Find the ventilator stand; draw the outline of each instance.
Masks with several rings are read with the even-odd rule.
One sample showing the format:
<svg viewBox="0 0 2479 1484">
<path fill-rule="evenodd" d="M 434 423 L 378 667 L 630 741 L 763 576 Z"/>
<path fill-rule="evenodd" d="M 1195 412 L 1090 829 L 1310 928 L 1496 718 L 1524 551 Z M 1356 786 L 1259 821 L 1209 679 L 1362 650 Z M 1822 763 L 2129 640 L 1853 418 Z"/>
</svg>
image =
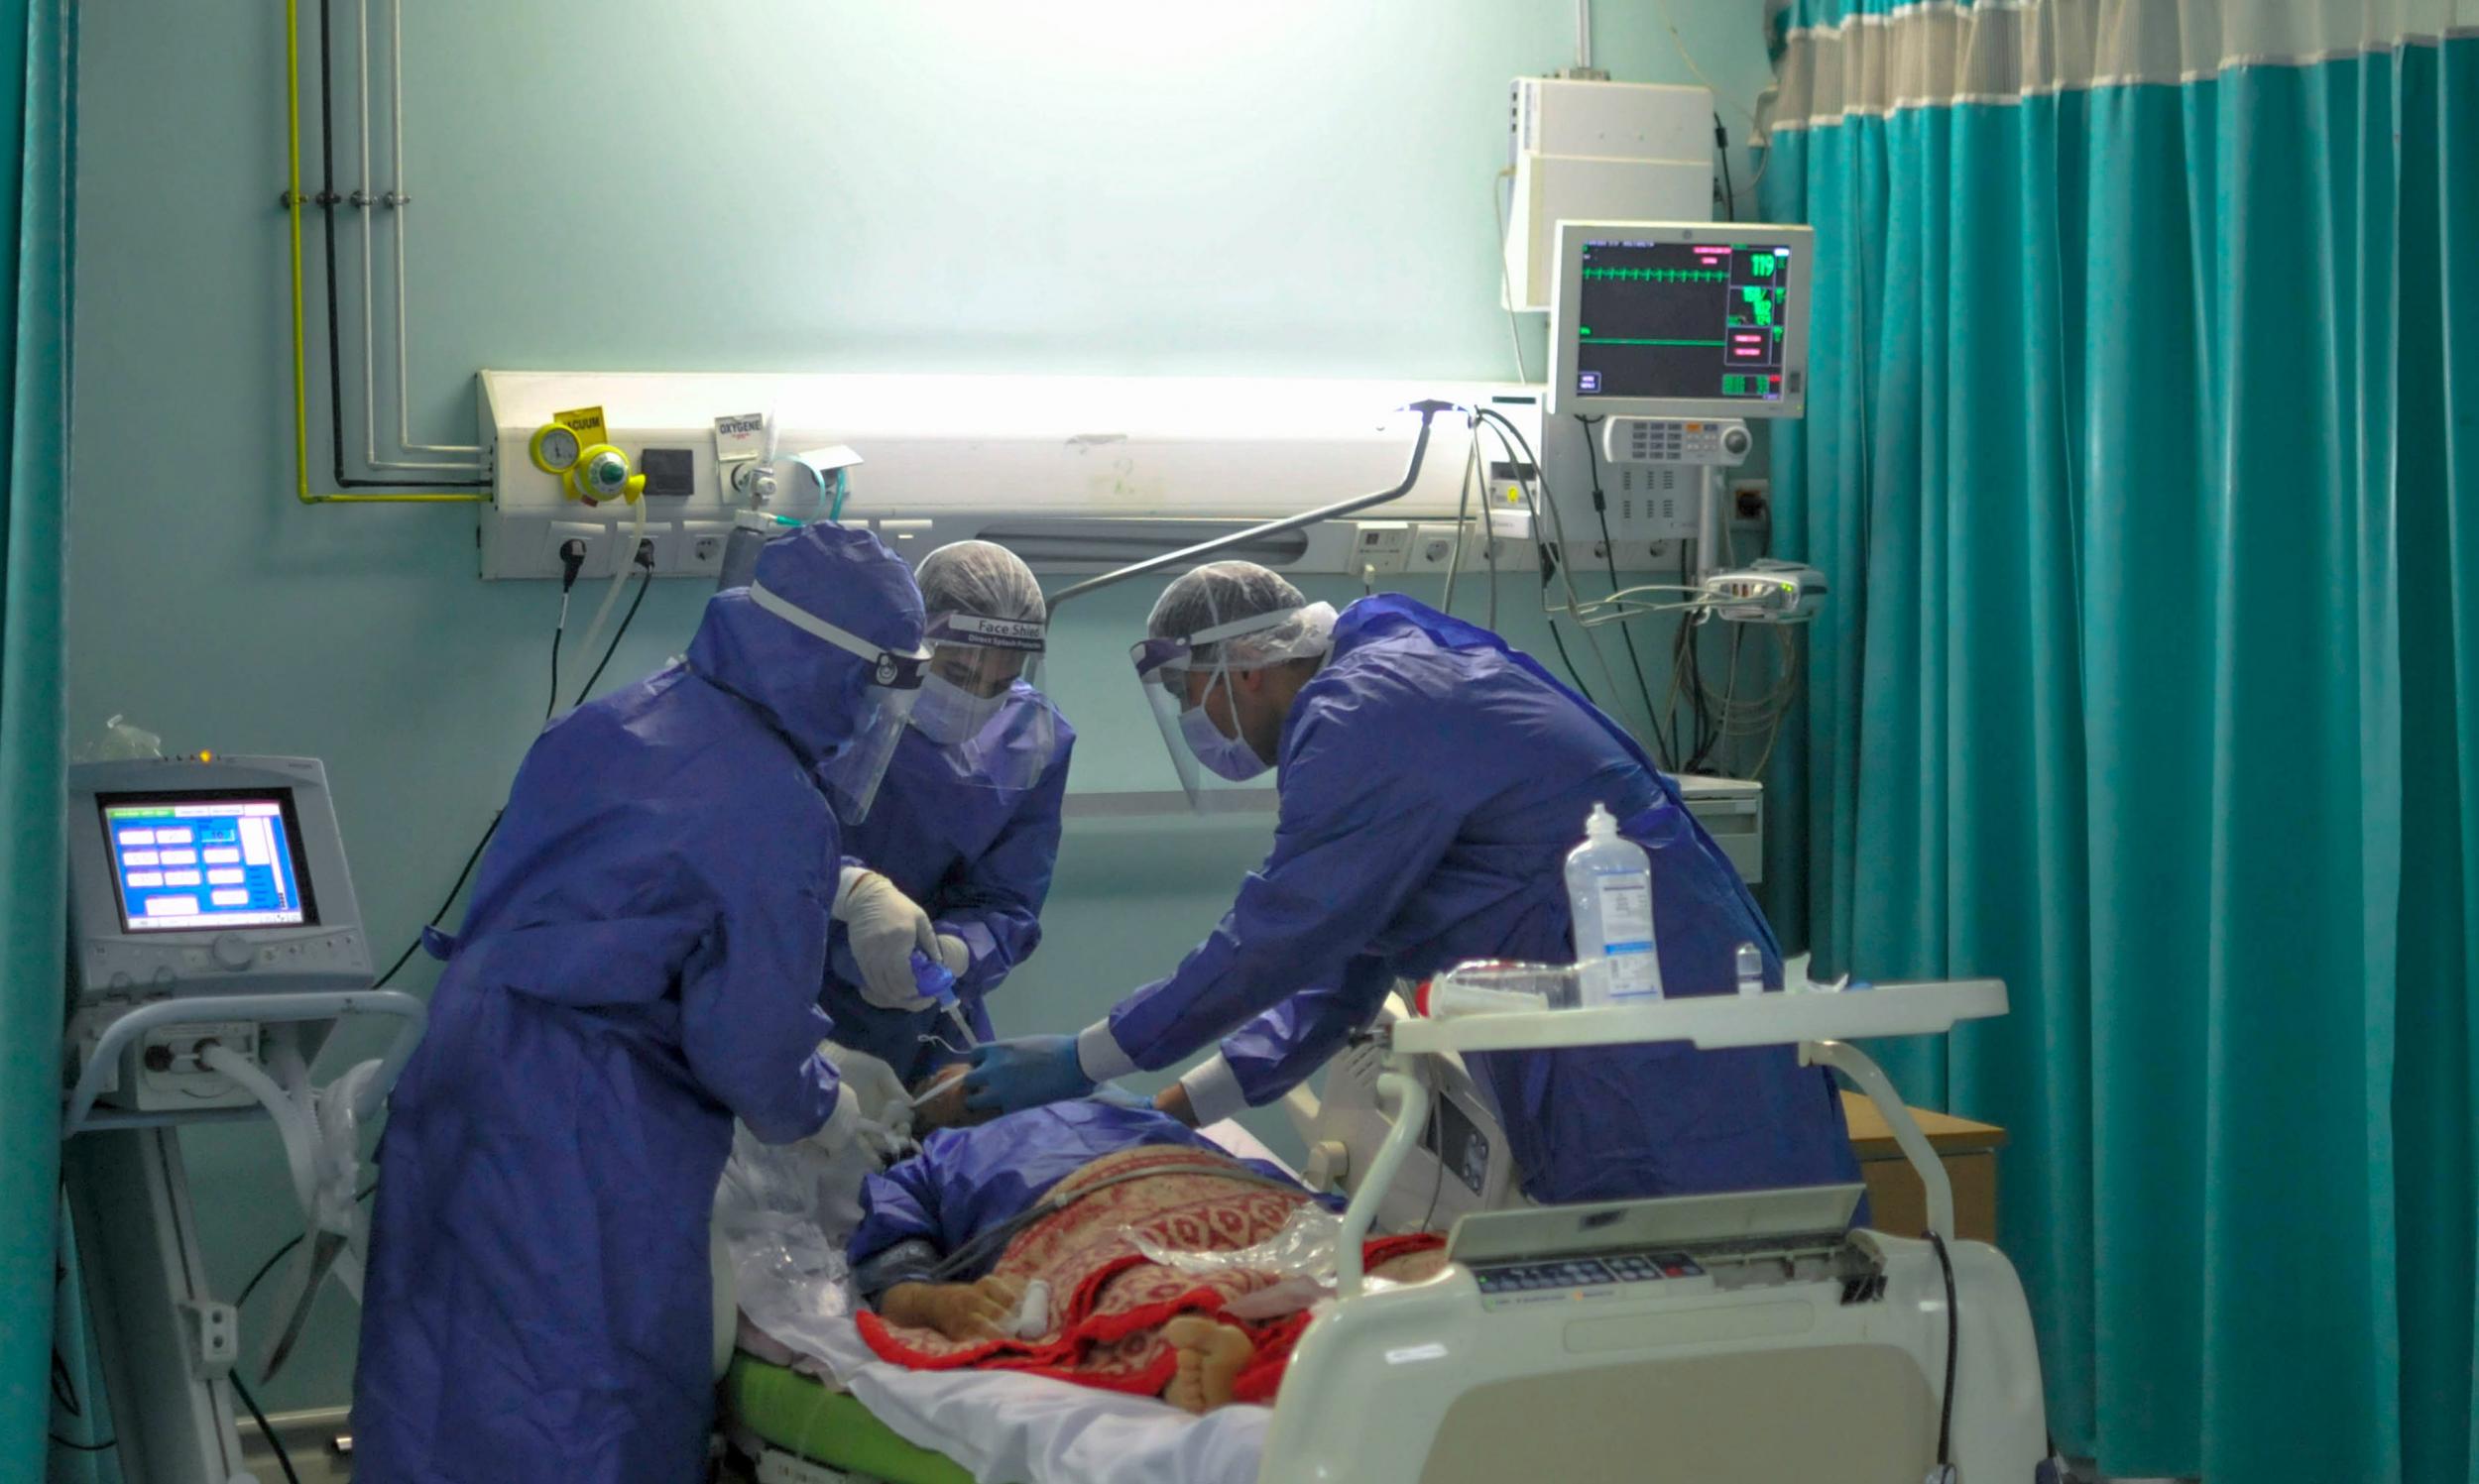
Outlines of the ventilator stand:
<svg viewBox="0 0 2479 1484">
<path fill-rule="evenodd" d="M 357 1117 L 374 1116 L 420 1034 L 426 1013 L 420 1001 L 393 990 L 182 997 L 136 1007 L 108 1025 L 87 1052 L 63 1118 L 63 1170 L 87 1306 L 107 1394 L 122 1478 L 147 1484 L 257 1484 L 244 1465 L 229 1377 L 241 1353 L 236 1306 L 215 1298 L 208 1282 L 178 1138 L 181 1125 L 266 1117 L 262 1108 L 139 1112 L 97 1108 L 129 1050 L 152 1033 L 175 1027 L 274 1026 L 269 1043 L 353 1014 L 379 1015 L 399 1020 L 395 1041 L 354 1103 Z"/>
<path fill-rule="evenodd" d="M 1451 1053 L 1503 1052 L 1685 1041 L 1704 1051 L 1796 1043 L 1803 1064 L 1830 1066 L 1851 1078 L 1879 1109 L 1926 1189 L 1931 1230 L 1946 1242 L 1953 1239 L 1953 1204 L 1949 1180 L 1931 1146 L 1881 1069 L 1847 1040 L 1942 1033 L 1963 1020 L 2001 1016 L 2007 1009 L 2006 987 L 1996 979 L 1888 983 L 1863 991 L 1697 996 L 1637 1006 L 1397 1021 L 1380 1029 L 1387 1065 L 1378 1078 L 1379 1096 L 1389 1105 L 1390 1132 L 1346 1209 L 1337 1257 L 1339 1298 L 1348 1300 L 1363 1290 L 1363 1246 L 1390 1186 L 1426 1129 L 1433 1095 L 1430 1060 Z"/>
</svg>

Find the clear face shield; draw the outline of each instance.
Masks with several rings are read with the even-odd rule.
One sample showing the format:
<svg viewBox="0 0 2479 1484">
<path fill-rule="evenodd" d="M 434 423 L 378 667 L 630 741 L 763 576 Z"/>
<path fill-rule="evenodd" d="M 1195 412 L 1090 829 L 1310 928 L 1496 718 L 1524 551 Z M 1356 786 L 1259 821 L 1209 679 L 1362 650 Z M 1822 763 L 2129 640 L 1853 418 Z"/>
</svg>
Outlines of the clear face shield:
<svg viewBox="0 0 2479 1484">
<path fill-rule="evenodd" d="M 1056 716 L 1038 689 L 1046 632 L 1038 622 L 958 613 L 933 616 L 927 634 L 929 657 L 919 696 L 908 721 L 913 731 L 936 749 L 954 784 L 1019 792 L 1037 783 L 1057 755 Z"/>
<path fill-rule="evenodd" d="M 906 653 L 889 651 L 807 612 L 754 581 L 747 590 L 754 604 L 816 637 L 872 663 L 852 738 L 821 768 L 820 776 L 837 817 L 848 826 L 865 820 L 919 695 L 931 656 L 927 649 Z"/>
<path fill-rule="evenodd" d="M 1272 766 L 1238 732 L 1240 721 L 1234 667 L 1227 661 L 1228 641 L 1293 623 L 1305 610 L 1290 608 L 1206 628 L 1192 635 L 1143 639 L 1130 649 L 1134 668 L 1192 810 L 1211 812 L 1210 795 L 1240 791 Z M 1217 723 L 1217 715 L 1235 730 L 1226 734 Z M 1199 651 L 1208 651 L 1212 657 L 1198 659 Z M 1242 665 L 1240 672 L 1260 666 Z"/>
</svg>

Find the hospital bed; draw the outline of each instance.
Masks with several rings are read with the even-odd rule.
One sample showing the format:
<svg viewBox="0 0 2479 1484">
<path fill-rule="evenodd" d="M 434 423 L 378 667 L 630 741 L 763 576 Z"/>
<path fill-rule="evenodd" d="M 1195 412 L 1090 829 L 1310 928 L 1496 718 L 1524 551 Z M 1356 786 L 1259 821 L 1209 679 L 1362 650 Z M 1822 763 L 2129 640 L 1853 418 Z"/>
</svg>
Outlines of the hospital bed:
<svg viewBox="0 0 2479 1484">
<path fill-rule="evenodd" d="M 2010 1264 L 1991 1246 L 1953 1239 L 1950 1190 L 1938 1160 L 1881 1072 L 1847 1039 L 1933 1033 L 2006 1009 L 2003 985 L 1981 980 L 1825 993 L 1678 1000 L 1649 1006 L 1431 1021 L 1392 1016 L 1331 1069 L 1325 1097 L 1292 1102 L 1310 1138 L 1309 1176 L 1349 1189 L 1338 1299 L 1301 1339 L 1274 1408 L 1234 1407 L 1194 1420 L 1163 1405 L 1028 1376 L 914 1372 L 875 1360 L 855 1333 L 808 1365 L 837 1377 L 843 1393 L 744 1354 L 731 1361 L 730 1430 L 771 1484 L 992 1480 L 1208 1484 L 1340 1480 L 1365 1484 L 1460 1484 L 1539 1477 L 1712 1484 L 1827 1477 L 1851 1484 L 2055 1480 L 2029 1307 Z M 1931 1231 L 1917 1238 L 1845 1228 L 1858 1186 L 1551 1207 L 1524 1204 L 1496 1123 L 1460 1061 L 1465 1053 L 1682 1039 L 1707 1049 L 1795 1042 L 1807 1062 L 1837 1068 L 1877 1103 L 1927 1189 Z M 1380 1291 L 1365 1288 L 1356 1260 L 1365 1233 L 1451 1220 L 1450 1266 L 1433 1280 Z"/>
<path fill-rule="evenodd" d="M 1257 1478 L 1268 1409 L 1236 1405 L 1199 1420 L 1151 1398 L 1114 1394 L 1037 1376 L 978 1371 L 920 1372 L 878 1359 L 848 1316 L 803 1323 L 807 1346 L 794 1353 L 739 1313 L 734 1266 L 718 1241 L 716 1368 L 725 1401 L 727 1442 L 767 1484 L 842 1484 L 846 1479 L 893 1484 L 956 1484 L 979 1479 L 1040 1484 L 1063 1479 L 1108 1484 L 1252 1484 Z M 1224 1122 L 1203 1132 L 1235 1156 L 1282 1163 L 1237 1123 Z"/>
</svg>

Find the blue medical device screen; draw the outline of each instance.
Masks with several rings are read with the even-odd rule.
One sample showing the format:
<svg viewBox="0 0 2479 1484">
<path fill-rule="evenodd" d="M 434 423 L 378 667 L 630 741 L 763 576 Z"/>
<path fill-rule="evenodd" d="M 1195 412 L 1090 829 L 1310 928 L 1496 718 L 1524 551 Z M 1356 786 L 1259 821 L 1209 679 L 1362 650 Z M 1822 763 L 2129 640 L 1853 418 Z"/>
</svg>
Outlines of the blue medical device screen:
<svg viewBox="0 0 2479 1484">
<path fill-rule="evenodd" d="M 98 806 L 119 898 L 123 929 L 131 933 L 313 925 L 318 921 L 301 854 L 300 835 L 290 789 L 99 795 Z"/>
</svg>

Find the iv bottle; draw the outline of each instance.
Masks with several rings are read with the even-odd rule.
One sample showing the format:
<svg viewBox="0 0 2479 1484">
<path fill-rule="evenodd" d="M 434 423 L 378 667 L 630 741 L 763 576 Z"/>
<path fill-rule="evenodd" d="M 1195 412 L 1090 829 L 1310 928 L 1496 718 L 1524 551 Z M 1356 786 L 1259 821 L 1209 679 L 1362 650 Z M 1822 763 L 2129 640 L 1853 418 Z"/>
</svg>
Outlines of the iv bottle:
<svg viewBox="0 0 2479 1484">
<path fill-rule="evenodd" d="M 1586 841 L 1566 856 L 1565 873 L 1584 1001 L 1587 1006 L 1645 1002 L 1661 998 L 1663 990 L 1655 938 L 1649 858 L 1641 848 L 1619 835 L 1615 818 L 1596 802 L 1586 822 Z"/>
</svg>

